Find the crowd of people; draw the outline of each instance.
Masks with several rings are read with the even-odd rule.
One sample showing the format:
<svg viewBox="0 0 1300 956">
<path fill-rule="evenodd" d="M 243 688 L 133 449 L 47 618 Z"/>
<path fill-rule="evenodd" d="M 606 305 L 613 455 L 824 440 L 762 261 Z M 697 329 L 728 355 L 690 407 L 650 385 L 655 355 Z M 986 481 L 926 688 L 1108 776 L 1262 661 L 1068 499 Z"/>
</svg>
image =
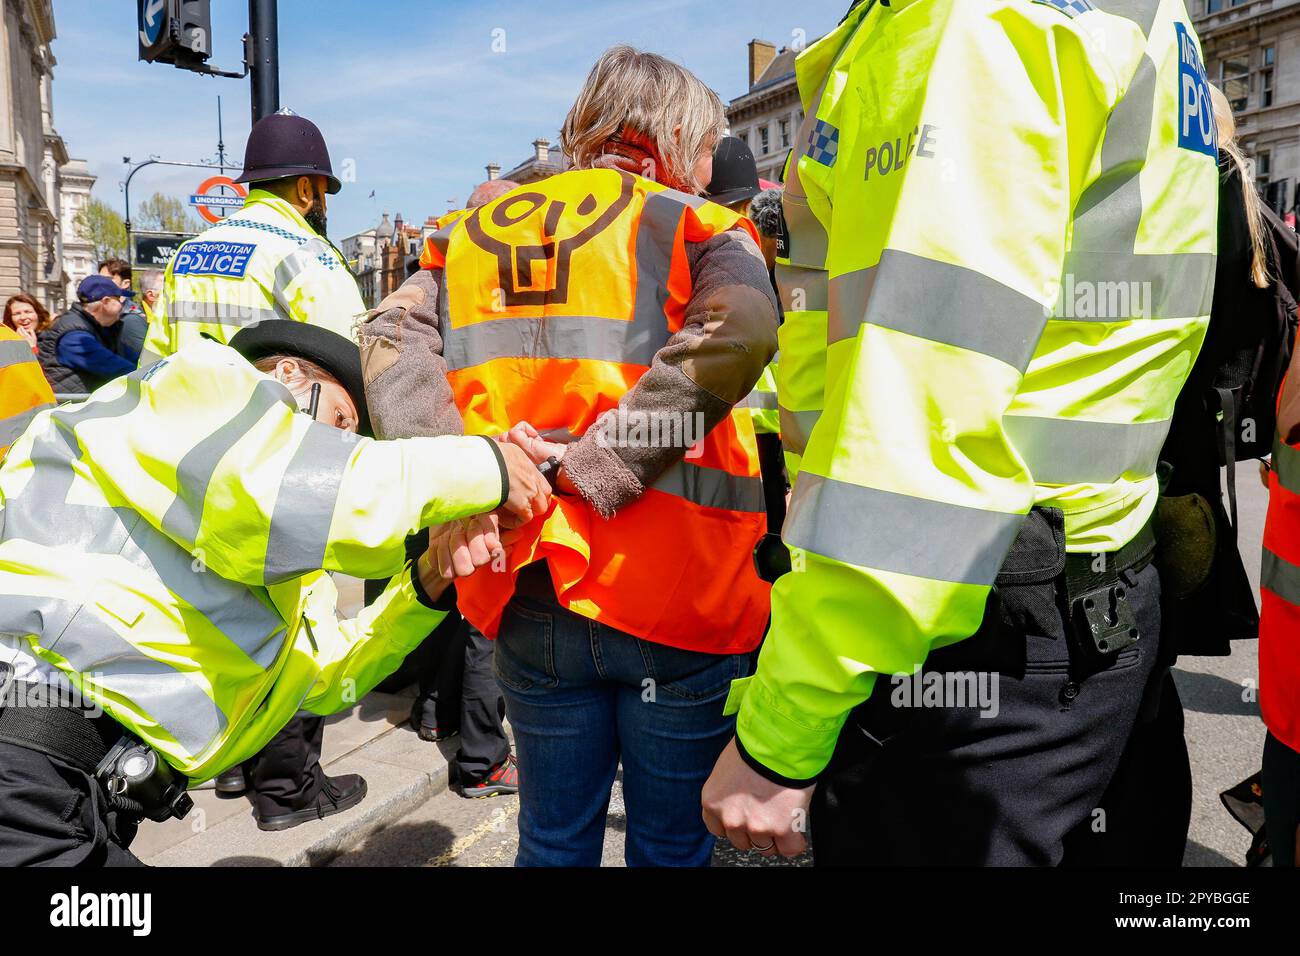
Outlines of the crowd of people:
<svg viewBox="0 0 1300 956">
<path fill-rule="evenodd" d="M 132 289 L 133 268 L 125 259 L 112 258 L 99 262 L 96 273 L 81 279 L 76 286 L 76 300 L 66 312 L 53 318 L 37 299 L 26 293 L 15 294 L 6 301 L 2 324 L 21 335 L 38 359 L 49 385 L 62 396 L 83 396 L 116 377 L 134 370 L 139 360 L 151 311 L 161 292 L 162 270 L 149 270 L 142 275 L 140 294 Z"/>
<path fill-rule="evenodd" d="M 35 408 L 0 470 L 0 651 L 11 681 L 74 692 L 101 712 L 0 709 L 0 862 L 127 863 L 138 823 L 185 813 L 185 785 L 252 792 L 263 829 L 293 827 L 355 806 L 367 793 L 360 776 L 328 777 L 319 765 L 324 718 L 388 679 L 419 683 L 410 723 L 428 741 L 462 734 L 453 770 L 466 797 L 519 793 L 519 866 L 599 865 L 611 792 L 621 768 L 629 865 L 707 866 L 718 838 L 765 856 L 813 851 L 817 863 L 1180 865 L 1190 822 L 1191 778 L 1172 666 L 1179 653 L 1222 653 L 1259 624 L 1217 483 L 1248 441 L 1215 455 L 1242 415 L 1222 370 L 1285 369 L 1296 306 L 1277 312 L 1290 334 L 1247 336 L 1244 302 L 1270 308 L 1286 294 L 1287 261 L 1237 150 L 1226 101 L 1208 85 L 1182 4 L 962 4 L 936 25 L 866 2 L 798 59 L 805 118 L 782 184 L 760 182 L 747 144 L 728 135 L 719 97 L 681 64 L 619 45 L 598 58 L 562 126 L 568 170 L 536 184 L 486 183 L 427 240 L 417 271 L 371 311 L 326 233 L 326 198 L 341 189 L 319 129 L 288 110 L 263 119 L 251 131 L 241 178 L 251 189 L 242 211 L 185 244 L 134 305 L 128 266 L 111 262 L 80 283 L 75 307 L 53 322 L 29 296 L 11 298 L 4 315 L 60 394 L 93 392 L 89 403 Z M 1283 415 L 1271 472 L 1263 636 L 1267 837 L 1276 865 L 1294 864 L 1300 764 L 1294 619 L 1300 622 L 1300 553 L 1290 540 L 1293 439 Z M 112 744 L 121 736 L 160 755 L 155 805 L 123 804 Z M 370 580 L 363 611 L 340 622 L 328 571 Z M 1122 281 L 1136 290 L 1110 313 L 1064 293 Z M 894 80 L 922 74 L 950 79 L 940 100 Z M 48 799 L 17 804 L 4 794 L 38 779 Z M 73 801 L 82 809 L 72 833 L 48 825 Z M 1205 109 L 1193 118 L 1181 93 L 1190 84 Z M 989 65 L 992 45 L 1015 69 Z"/>
</svg>

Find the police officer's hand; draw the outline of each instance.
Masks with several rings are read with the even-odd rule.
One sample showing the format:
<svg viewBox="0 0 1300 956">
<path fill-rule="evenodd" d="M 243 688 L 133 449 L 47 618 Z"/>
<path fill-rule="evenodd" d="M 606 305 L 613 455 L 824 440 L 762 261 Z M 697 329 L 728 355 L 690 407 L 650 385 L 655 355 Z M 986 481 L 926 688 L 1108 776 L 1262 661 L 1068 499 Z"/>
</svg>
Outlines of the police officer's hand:
<svg viewBox="0 0 1300 956">
<path fill-rule="evenodd" d="M 536 428 L 527 422 L 519 422 L 507 433 L 501 436 L 500 440 L 504 442 L 508 441 L 524 450 L 536 465 L 541 465 L 551 457 L 562 458 L 566 448 L 564 444 L 544 439 Z"/>
<path fill-rule="evenodd" d="M 788 788 L 768 780 L 751 769 L 740 755 L 733 739 L 723 751 L 702 791 L 703 819 L 710 832 L 719 837 L 726 837 L 739 851 L 754 850 L 765 856 L 782 855 L 791 858 L 805 851 L 807 845 L 805 836 L 810 805 L 815 785 L 800 789 Z"/>
<path fill-rule="evenodd" d="M 434 568 L 441 577 L 447 580 L 470 575 L 478 568 L 488 564 L 503 552 L 495 515 L 478 515 L 470 518 L 449 522 L 431 530 L 428 555 Z"/>
<path fill-rule="evenodd" d="M 506 464 L 509 483 L 509 493 L 501 508 L 515 520 L 503 522 L 507 527 L 530 522 L 534 517 L 545 513 L 549 507 L 550 486 L 529 455 L 515 444 L 503 442 L 499 446 Z"/>
</svg>

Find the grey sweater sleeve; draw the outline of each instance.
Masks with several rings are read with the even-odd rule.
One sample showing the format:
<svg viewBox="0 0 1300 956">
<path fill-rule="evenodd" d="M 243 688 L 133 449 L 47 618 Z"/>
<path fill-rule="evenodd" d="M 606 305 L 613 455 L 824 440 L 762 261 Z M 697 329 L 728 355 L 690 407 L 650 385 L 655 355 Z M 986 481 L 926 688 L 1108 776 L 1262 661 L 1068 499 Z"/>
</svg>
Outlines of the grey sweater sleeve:
<svg viewBox="0 0 1300 956">
<path fill-rule="evenodd" d="M 685 457 L 686 447 L 624 447 L 601 437 L 617 433 L 608 418 L 621 414 L 631 423 L 664 414 L 680 416 L 702 415 L 705 435 L 730 413 L 734 405 L 748 395 L 777 350 L 777 306 L 761 251 L 747 232 L 737 228 L 703 242 L 686 245 L 694 289 L 683 326 L 656 354 L 651 367 L 621 399 L 618 409 L 607 412 L 564 454 L 564 471 L 582 495 L 606 518 L 638 498 L 664 471 Z"/>
<path fill-rule="evenodd" d="M 438 312 L 439 290 L 443 277 L 442 270 L 420 270 L 370 312 L 361 328 L 360 340 L 367 402 L 377 438 L 385 439 L 463 434 L 463 422 L 454 401 L 442 350 Z"/>
</svg>

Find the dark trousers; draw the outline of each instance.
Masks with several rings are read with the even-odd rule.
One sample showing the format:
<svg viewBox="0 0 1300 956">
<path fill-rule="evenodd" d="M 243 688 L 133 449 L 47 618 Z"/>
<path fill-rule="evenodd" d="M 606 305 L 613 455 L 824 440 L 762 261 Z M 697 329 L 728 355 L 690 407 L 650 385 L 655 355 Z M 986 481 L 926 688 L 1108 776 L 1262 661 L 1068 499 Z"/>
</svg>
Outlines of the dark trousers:
<svg viewBox="0 0 1300 956">
<path fill-rule="evenodd" d="M 1297 867 L 1297 829 L 1300 825 L 1300 752 L 1295 751 L 1269 733 L 1266 738 L 1264 749 L 1261 781 L 1266 827 L 1270 853 L 1275 867 Z"/>
<path fill-rule="evenodd" d="M 459 642 L 462 648 L 463 662 L 461 679 L 460 746 L 451 770 L 461 785 L 467 786 L 479 783 L 510 754 L 510 744 L 503 727 L 505 701 L 494 674 L 494 642 L 486 638 L 479 629 L 464 620 Z"/>
<path fill-rule="evenodd" d="M 1126 594 L 1142 638 L 1109 661 L 1082 661 L 1067 637 L 1068 607 L 1061 578 L 1025 573 L 1035 564 L 1050 569 L 1056 559 L 1048 552 L 1040 562 L 1022 560 L 1014 583 L 998 584 L 978 635 L 929 655 L 925 674 L 982 674 L 997 686 L 997 711 L 970 706 L 899 706 L 914 698 L 888 675 L 879 676 L 872 697 L 850 715 L 815 795 L 811 823 L 815 863 L 835 865 L 1055 865 L 1063 862 L 1179 864 L 1191 804 L 1190 773 L 1181 772 L 1176 780 L 1153 781 L 1143 759 L 1174 767 L 1186 762 L 1177 693 L 1166 693 L 1168 665 L 1160 653 L 1160 579 L 1153 565 L 1131 575 Z M 1167 829 L 1147 842 L 1140 861 L 1118 836 L 1154 823 Z"/>
<path fill-rule="evenodd" d="M 137 827 L 109 809 L 107 795 L 93 776 L 54 757 L 13 744 L 0 743 L 0 866 L 138 866 L 143 865 L 128 849 Z"/>
<path fill-rule="evenodd" d="M 412 716 L 422 724 L 446 730 L 460 729 L 460 747 L 449 769 L 452 782 L 465 786 L 477 784 L 509 756 L 510 744 L 503 727 L 505 704 L 493 672 L 493 642 L 457 614 L 450 614 L 406 660 L 413 665 L 420 692 Z M 407 556 L 416 561 L 428 546 L 428 530 L 407 539 Z M 381 594 L 387 582 L 366 581 L 365 598 L 370 603 Z M 397 690 L 400 679 L 383 685 Z M 407 672 L 405 664 L 398 674 Z"/>
<path fill-rule="evenodd" d="M 245 766 L 257 813 L 261 815 L 272 815 L 306 808 L 315 804 L 326 778 L 320 760 L 325 722 L 323 717 L 299 713 Z"/>
<path fill-rule="evenodd" d="M 448 620 L 432 634 L 420 648 L 425 651 L 419 671 L 419 696 L 413 712 L 422 724 L 447 730 L 459 727 L 459 748 L 451 766 L 452 780 L 462 785 L 476 785 L 508 756 L 511 748 L 503 727 L 505 703 L 493 673 L 493 643 L 467 620 Z"/>
</svg>

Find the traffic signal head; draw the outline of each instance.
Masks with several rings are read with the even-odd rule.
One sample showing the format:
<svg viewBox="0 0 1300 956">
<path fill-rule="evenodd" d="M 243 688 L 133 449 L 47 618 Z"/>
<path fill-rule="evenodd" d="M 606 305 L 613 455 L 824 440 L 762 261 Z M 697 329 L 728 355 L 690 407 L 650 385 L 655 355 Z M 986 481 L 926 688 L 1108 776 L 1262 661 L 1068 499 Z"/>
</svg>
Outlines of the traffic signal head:
<svg viewBox="0 0 1300 956">
<path fill-rule="evenodd" d="M 173 63 L 178 66 L 192 69 L 208 60 L 211 55 L 211 0 L 137 0 L 139 59 L 149 62 Z"/>
</svg>

